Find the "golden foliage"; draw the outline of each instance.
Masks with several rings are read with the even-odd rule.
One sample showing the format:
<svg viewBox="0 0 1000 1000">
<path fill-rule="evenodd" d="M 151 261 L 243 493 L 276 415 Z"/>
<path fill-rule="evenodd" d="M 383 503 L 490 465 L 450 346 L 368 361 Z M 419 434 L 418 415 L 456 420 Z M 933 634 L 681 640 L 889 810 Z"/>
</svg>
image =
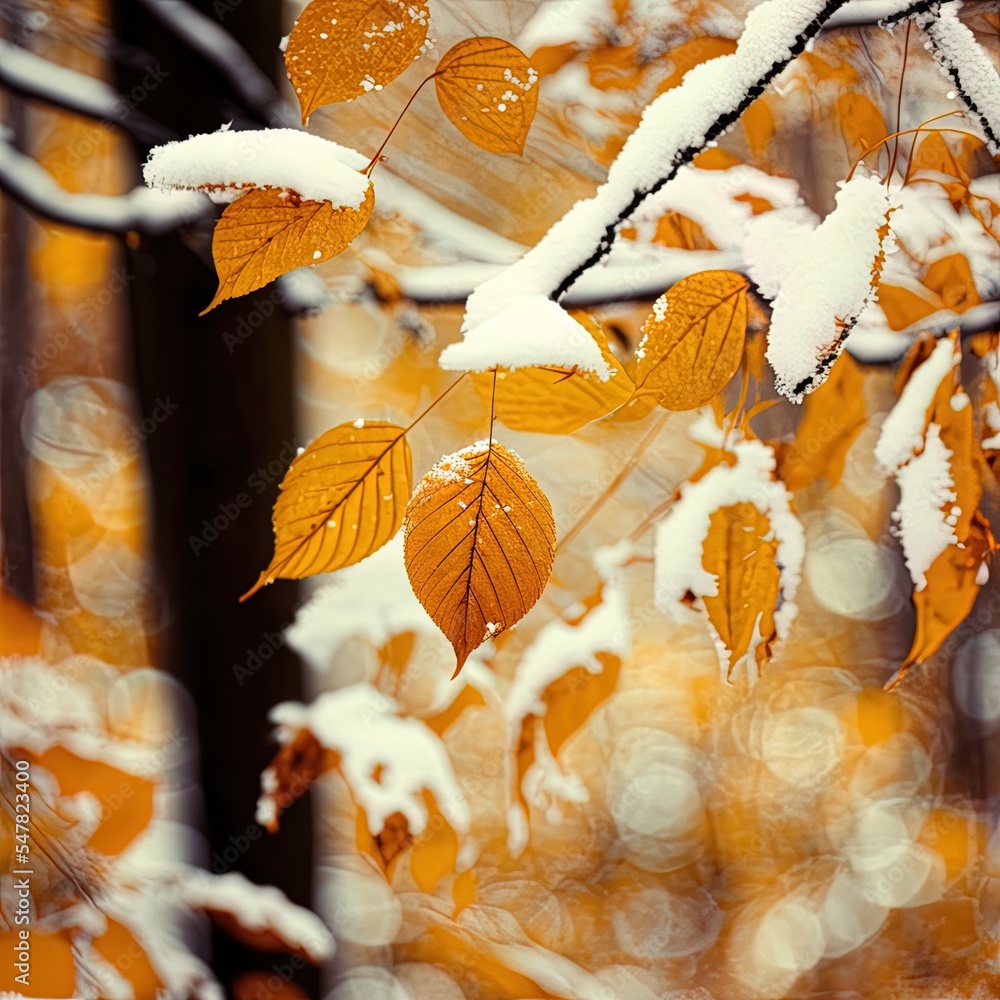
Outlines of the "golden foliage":
<svg viewBox="0 0 1000 1000">
<path fill-rule="evenodd" d="M 752 653 L 759 668 L 770 657 L 770 645 L 776 635 L 774 616 L 780 589 L 780 576 L 776 560 L 777 546 L 768 517 L 759 512 L 754 504 L 743 502 L 712 512 L 709 531 L 703 546 L 702 566 L 716 577 L 718 584 L 717 595 L 702 598 L 707 614 L 720 639 L 729 652 L 728 676 L 747 653 Z"/>
<path fill-rule="evenodd" d="M 317 438 L 291 464 L 281 484 L 281 491 L 273 511 L 275 551 L 271 561 L 242 601 L 276 578 L 297 579 L 319 573 L 332 572 L 360 561 L 387 543 L 401 527 L 406 502 L 412 490 L 412 459 L 404 429 L 384 421 L 359 421 L 338 425 Z"/>
<path fill-rule="evenodd" d="M 885 139 L 888 133 L 883 116 L 875 104 L 865 95 L 850 90 L 839 95 L 833 105 L 833 113 L 850 148 L 850 154 L 854 157 L 859 156 Z"/>
<path fill-rule="evenodd" d="M 792 441 L 777 445 L 778 475 L 790 491 L 799 491 L 824 476 L 829 487 L 835 487 L 842 476 L 848 451 L 865 425 L 867 416 L 863 392 L 863 371 L 860 365 L 845 352 L 834 364 L 826 381 L 805 400 L 801 418 Z"/>
<path fill-rule="evenodd" d="M 548 499 L 515 454 L 494 441 L 480 443 L 441 460 L 421 479 L 406 510 L 404 555 L 407 573 L 416 596 L 455 648 L 458 674 L 472 650 L 519 621 L 539 599 L 551 572 L 556 546 L 555 525 Z"/>
<path fill-rule="evenodd" d="M 724 388 L 739 366 L 743 350 L 747 320 L 747 278 L 729 271 L 704 271 L 680 280 L 655 303 L 653 311 L 643 327 L 643 339 L 637 352 L 636 384 L 641 393 L 653 393 L 660 404 L 669 410 L 689 410 L 705 404 Z"/>
<path fill-rule="evenodd" d="M 476 37 L 458 43 L 444 55 L 434 75 L 437 96 L 442 110 L 463 135 L 481 148 L 498 153 L 521 153 L 536 111 L 538 98 L 537 77 L 526 56 L 515 46 L 496 38 Z"/>
<path fill-rule="evenodd" d="M 398 76 L 421 54 L 427 35 L 429 14 L 425 5 L 404 0 L 312 0 L 299 16 L 289 36 L 285 57 L 288 77 L 299 99 L 304 124 L 316 108 L 329 104 L 351 100 L 375 89 L 379 90 Z"/>
<path fill-rule="evenodd" d="M 374 207 L 374 190 L 370 184 L 360 208 L 338 207 L 327 201 L 303 200 L 297 193 L 266 189 L 254 190 L 239 198 L 225 209 L 216 226 L 213 237 L 212 252 L 219 278 L 218 290 L 202 315 L 226 299 L 250 293 L 292 269 L 322 262 L 342 252 L 365 227 Z"/>
<path fill-rule="evenodd" d="M 496 418 L 511 429 L 556 434 L 570 434 L 586 424 L 617 409 L 631 398 L 635 389 L 634 384 L 610 350 L 603 330 L 594 320 L 582 313 L 573 313 L 574 317 L 586 328 L 600 348 L 603 359 L 613 374 L 604 382 L 594 373 L 554 367 L 530 367 L 510 371 L 500 368 L 496 372 L 494 397 L 494 373 L 490 371 L 472 374 L 471 378 L 481 398 L 488 406 L 493 399 Z"/>
</svg>

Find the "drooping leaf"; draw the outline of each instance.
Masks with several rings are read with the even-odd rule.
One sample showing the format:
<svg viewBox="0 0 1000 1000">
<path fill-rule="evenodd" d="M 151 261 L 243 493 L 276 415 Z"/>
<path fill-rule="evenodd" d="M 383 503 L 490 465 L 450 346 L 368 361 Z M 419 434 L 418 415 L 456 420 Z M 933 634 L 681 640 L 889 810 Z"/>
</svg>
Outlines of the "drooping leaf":
<svg viewBox="0 0 1000 1000">
<path fill-rule="evenodd" d="M 292 269 L 322 262 L 342 252 L 364 228 L 370 218 L 374 204 L 373 188 L 369 185 L 364 201 L 358 209 L 334 205 L 330 202 L 304 200 L 295 193 L 268 189 L 253 190 L 230 204 L 219 219 L 213 237 L 212 252 L 219 278 L 219 288 L 202 315 L 226 299 L 250 293 Z"/>
<path fill-rule="evenodd" d="M 406 0 L 312 0 L 299 16 L 289 36 L 285 56 L 287 75 L 300 101 L 303 123 L 307 123 L 312 112 L 323 105 L 351 100 L 373 90 L 380 90 L 404 71 L 424 51 L 429 19 L 427 7 L 423 3 Z"/>
<path fill-rule="evenodd" d="M 456 675 L 474 649 L 519 621 L 539 599 L 551 572 L 556 546 L 555 526 L 548 500 L 516 455 L 496 442 L 481 442 L 444 458 L 421 479 L 406 510 L 404 552 L 406 569 L 415 594 L 455 649 L 457 660 Z"/>
<path fill-rule="evenodd" d="M 634 384 L 609 349 L 606 337 L 600 326 L 589 317 L 578 313 L 573 316 L 586 328 L 600 348 L 603 359 L 613 374 L 603 382 L 595 373 L 555 367 L 536 367 L 497 371 L 494 410 L 497 419 L 511 429 L 554 434 L 570 434 L 586 424 L 617 409 L 629 400 L 634 392 Z M 488 371 L 470 375 L 483 402 L 489 405 L 494 395 L 494 372 Z"/>
<path fill-rule="evenodd" d="M 792 442 L 777 446 L 778 474 L 790 491 L 802 490 L 823 476 L 831 488 L 837 485 L 843 473 L 847 454 L 865 424 L 867 416 L 862 388 L 863 374 L 861 367 L 848 354 L 842 354 L 835 363 L 827 380 L 813 393 L 807 397 L 803 405 L 803 413 Z"/>
<path fill-rule="evenodd" d="M 273 514 L 276 552 L 254 586 L 240 600 L 244 600 L 275 578 L 295 579 L 340 569 L 358 562 L 386 544 L 400 528 L 407 499 L 412 491 L 412 459 L 404 429 L 385 421 L 357 421 L 336 426 L 316 439 L 293 461 L 285 475 Z"/>
<path fill-rule="evenodd" d="M 688 410 L 703 405 L 724 388 L 739 366 L 742 355 L 747 321 L 747 278 L 729 271 L 705 271 L 680 280 L 654 304 L 653 311 L 643 328 L 643 338 L 637 351 L 636 383 L 639 391 L 654 394 L 659 403 L 669 410 Z"/>
<path fill-rule="evenodd" d="M 759 668 L 770 656 L 770 645 L 777 635 L 774 618 L 780 587 L 780 573 L 776 562 L 777 544 L 768 518 L 751 503 L 743 502 L 712 512 L 709 531 L 703 546 L 702 566 L 717 578 L 718 593 L 703 597 L 705 609 L 716 632 L 729 653 L 728 676 L 743 657 L 751 652 Z"/>
<path fill-rule="evenodd" d="M 509 43 L 496 38 L 476 37 L 458 43 L 443 56 L 434 75 L 436 90 L 440 106 L 448 118 L 468 139 L 486 150 L 499 153 L 521 153 L 537 107 L 537 74 L 522 51 Z"/>
</svg>

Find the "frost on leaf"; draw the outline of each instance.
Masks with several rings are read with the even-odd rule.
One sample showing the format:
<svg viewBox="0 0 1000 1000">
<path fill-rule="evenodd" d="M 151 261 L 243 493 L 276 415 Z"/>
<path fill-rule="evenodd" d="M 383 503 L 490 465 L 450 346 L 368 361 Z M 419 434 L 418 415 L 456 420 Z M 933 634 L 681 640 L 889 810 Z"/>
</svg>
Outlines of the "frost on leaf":
<svg viewBox="0 0 1000 1000">
<path fill-rule="evenodd" d="M 273 511 L 275 550 L 273 558 L 244 599 L 276 578 L 297 579 L 319 573 L 332 572 L 359 562 L 386 544 L 398 532 L 412 487 L 412 459 L 404 429 L 384 421 L 369 420 L 357 427 L 357 421 L 344 423 L 324 433 L 294 459 L 281 483 L 281 491 Z"/>
<path fill-rule="evenodd" d="M 536 110 L 538 98 L 538 76 L 525 55 L 515 46 L 496 38 L 476 37 L 459 42 L 443 56 L 433 76 L 440 107 L 450 120 L 470 141 L 488 151 L 521 154 Z"/>
<path fill-rule="evenodd" d="M 429 14 L 425 5 L 404 0 L 312 0 L 299 16 L 289 36 L 285 52 L 286 71 L 300 103 L 304 124 L 317 108 L 327 104 L 348 101 L 374 90 L 380 90 L 398 76 L 425 51 Z"/>
<path fill-rule="evenodd" d="M 203 312 L 207 312 L 226 299 L 246 294 L 262 287 L 276 278 L 296 268 L 322 262 L 342 252 L 366 226 L 374 205 L 373 189 L 370 185 L 360 209 L 335 205 L 328 201 L 304 201 L 295 193 L 269 189 L 252 191 L 228 206 L 217 223 L 213 238 L 212 251 L 219 278 L 219 287 L 213 299 Z"/>
<path fill-rule="evenodd" d="M 773 477 L 776 463 L 773 450 L 757 439 L 737 440 L 726 451 L 710 450 L 708 462 L 713 463 L 694 480 L 681 485 L 677 499 L 657 530 L 655 546 L 655 592 L 658 605 L 666 610 L 677 601 L 692 601 L 705 610 L 717 636 L 721 663 L 728 678 L 742 661 L 752 678 L 769 657 L 771 642 L 786 636 L 797 611 L 794 601 L 799 585 L 804 554 L 804 532 L 791 506 L 791 497 L 784 485 Z"/>
<path fill-rule="evenodd" d="M 573 314 L 575 318 L 593 338 L 610 373 L 610 377 L 602 380 L 593 372 L 570 367 L 549 365 L 497 371 L 495 380 L 492 372 L 477 373 L 472 376 L 478 395 L 488 407 L 493 402 L 496 418 L 510 429 L 543 433 L 570 434 L 588 423 L 616 410 L 631 398 L 636 387 L 608 347 L 607 339 L 599 324 L 584 314 Z"/>
<path fill-rule="evenodd" d="M 652 393 L 661 405 L 670 410 L 690 410 L 703 405 L 725 388 L 741 362 L 747 322 L 747 279 L 729 271 L 705 271 L 681 280 L 657 300 L 643 328 L 643 338 L 637 350 L 636 382 L 639 393 Z"/>
<path fill-rule="evenodd" d="M 891 207 L 881 182 L 877 178 L 858 176 L 841 186 L 834 209 L 814 230 L 803 226 L 789 227 L 783 246 L 774 246 L 776 220 L 763 215 L 760 227 L 751 227 L 745 249 L 749 275 L 772 300 L 772 315 L 768 338 L 767 358 L 774 372 L 776 390 L 796 402 L 823 383 L 848 334 L 871 297 L 884 251 L 887 215 Z"/>
<path fill-rule="evenodd" d="M 404 555 L 407 574 L 418 599 L 455 649 L 458 674 L 471 652 L 489 639 L 495 638 L 526 615 L 540 597 L 551 571 L 556 547 L 555 526 L 549 501 L 517 456 L 495 441 L 483 441 L 442 459 L 420 480 L 405 514 Z"/>
</svg>

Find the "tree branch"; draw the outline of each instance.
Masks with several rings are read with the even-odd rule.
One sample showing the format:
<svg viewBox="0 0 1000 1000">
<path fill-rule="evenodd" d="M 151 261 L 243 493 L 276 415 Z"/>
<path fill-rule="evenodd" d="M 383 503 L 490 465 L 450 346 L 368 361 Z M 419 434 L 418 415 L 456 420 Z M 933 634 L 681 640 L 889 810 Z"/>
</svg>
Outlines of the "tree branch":
<svg viewBox="0 0 1000 1000">
<path fill-rule="evenodd" d="M 977 43 L 973 34 L 959 19 L 953 7 L 942 11 L 935 8 L 929 13 L 920 15 L 916 22 L 928 38 L 935 61 L 954 83 L 959 96 L 979 122 L 986 136 L 989 149 L 994 155 L 1000 154 L 1000 76 L 988 55 Z"/>
<path fill-rule="evenodd" d="M 132 230 L 156 236 L 214 214 L 214 208 L 205 196 L 187 192 L 165 193 L 138 186 L 126 195 L 115 196 L 71 193 L 59 186 L 49 173 L 32 158 L 19 152 L 8 142 L 0 138 L 0 188 L 35 213 L 52 221 L 97 232 L 122 235 Z"/>
<path fill-rule="evenodd" d="M 25 97 L 41 100 L 74 113 L 116 124 L 144 143 L 164 142 L 177 137 L 172 132 L 139 111 L 121 95 L 103 81 L 58 65 L 27 50 L 0 39 L 0 84 Z"/>
<path fill-rule="evenodd" d="M 246 107 L 263 122 L 273 127 L 296 127 L 299 123 L 297 114 L 282 98 L 276 87 L 245 50 L 220 24 L 182 0 L 137 0 L 147 11 L 183 43 L 220 72 Z"/>
<path fill-rule="evenodd" d="M 943 2 L 954 2 L 954 0 L 850 0 L 847 4 L 833 15 L 826 23 L 825 29 L 839 29 L 853 27 L 876 26 L 887 27 L 929 11 Z"/>
</svg>

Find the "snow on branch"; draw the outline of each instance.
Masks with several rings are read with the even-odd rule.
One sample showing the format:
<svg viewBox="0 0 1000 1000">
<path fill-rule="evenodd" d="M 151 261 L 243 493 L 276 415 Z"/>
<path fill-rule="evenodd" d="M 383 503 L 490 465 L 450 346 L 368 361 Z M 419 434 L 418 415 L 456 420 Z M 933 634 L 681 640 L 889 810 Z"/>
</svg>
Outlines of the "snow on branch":
<svg viewBox="0 0 1000 1000">
<path fill-rule="evenodd" d="M 608 254 L 622 226 L 650 196 L 659 191 L 702 150 L 726 132 L 768 85 L 820 30 L 825 22 L 847 0 L 768 0 L 748 13 L 744 31 L 734 52 L 699 65 L 688 72 L 681 85 L 661 95 L 646 108 L 639 125 L 610 168 L 608 178 L 592 198 L 576 203 L 520 261 L 478 288 L 469 299 L 463 329 L 468 333 L 497 315 L 520 296 L 559 299 L 579 277 Z M 536 323 L 538 337 L 547 336 L 543 326 Z"/>
<path fill-rule="evenodd" d="M 779 232 L 783 213 L 767 213 L 751 231 L 745 247 L 749 275 L 772 301 L 772 317 L 768 334 L 767 357 L 775 373 L 775 389 L 796 402 L 822 382 L 843 347 L 845 339 L 873 293 L 873 277 L 882 253 L 890 204 L 878 178 L 858 176 L 840 186 L 834 210 L 814 230 L 805 225 L 791 225 Z"/>
<path fill-rule="evenodd" d="M 927 37 L 932 55 L 940 67 L 953 81 L 960 97 L 981 125 L 991 153 L 1000 155 L 1000 75 L 990 57 L 976 41 L 972 31 L 959 20 L 955 6 L 920 15 L 916 20 Z"/>
<path fill-rule="evenodd" d="M 50 174 L 32 158 L 17 151 L 11 144 L 0 139 L 0 187 L 35 213 L 53 221 L 98 232 L 120 234 L 135 231 L 156 235 L 171 231 L 205 216 L 211 209 L 209 202 L 200 195 L 188 192 L 166 192 L 137 187 L 127 194 L 116 196 L 70 193 L 57 184 Z"/>
<path fill-rule="evenodd" d="M 19 94 L 41 100 L 79 114 L 116 123 L 138 139 L 144 141 L 162 141 L 172 136 L 170 131 L 137 110 L 104 81 L 56 64 L 12 43 L 0 39 L 0 84 Z"/>
<path fill-rule="evenodd" d="M 887 27 L 930 10 L 946 0 L 850 0 L 847 4 L 834 14 L 827 22 L 825 27 L 829 29 L 875 25 Z"/>
<path fill-rule="evenodd" d="M 143 178 L 150 188 L 205 191 L 214 201 L 230 202 L 253 187 L 264 187 L 295 191 L 306 200 L 323 201 L 358 209 L 365 198 L 371 182 L 360 172 L 369 159 L 354 150 L 295 128 L 237 131 L 225 128 L 217 132 L 199 135 L 153 148 L 143 168 Z"/>
</svg>

